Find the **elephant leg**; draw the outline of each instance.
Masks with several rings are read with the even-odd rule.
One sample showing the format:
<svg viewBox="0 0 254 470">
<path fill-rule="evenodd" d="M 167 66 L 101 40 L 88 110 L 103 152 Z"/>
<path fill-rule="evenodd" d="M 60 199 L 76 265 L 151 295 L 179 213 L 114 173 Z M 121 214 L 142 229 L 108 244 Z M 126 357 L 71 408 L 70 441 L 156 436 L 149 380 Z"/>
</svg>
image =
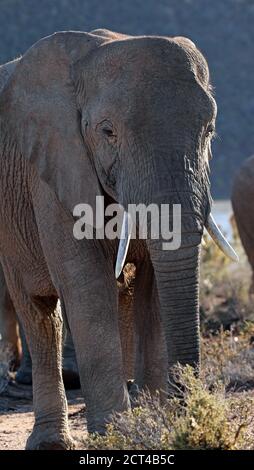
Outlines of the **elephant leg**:
<svg viewBox="0 0 254 470">
<path fill-rule="evenodd" d="M 2 354 L 1 354 L 10 364 L 10 365 L 15 367 L 19 364 L 21 356 L 21 346 L 19 337 L 18 330 L 17 318 L 13 303 L 9 294 L 6 284 L 3 271 L 0 264 L 0 343 Z"/>
<path fill-rule="evenodd" d="M 158 298 L 153 269 L 150 260 L 146 259 L 141 265 L 137 266 L 134 293 L 134 310 L 135 332 L 135 381 L 140 389 L 148 390 L 152 395 L 158 390 L 162 392 L 161 397 L 165 397 L 164 393 L 167 389 L 167 359 L 166 344 L 162 328 L 159 310 Z"/>
<path fill-rule="evenodd" d="M 21 324 L 21 322 L 19 322 L 19 329 L 22 347 L 22 354 L 20 366 L 17 372 L 15 379 L 17 383 L 31 385 L 32 383 L 32 365 L 31 356 L 28 347 L 23 328 Z"/>
<path fill-rule="evenodd" d="M 63 378 L 64 384 L 66 389 L 76 389 L 80 387 L 80 384 L 78 370 L 73 342 L 69 331 L 66 331 L 64 336 L 63 345 Z M 18 370 L 15 378 L 16 382 L 21 384 L 32 385 L 32 365 L 31 356 L 28 347 L 23 328 L 19 321 L 19 328 L 22 347 L 22 354 L 20 366 Z"/>
<path fill-rule="evenodd" d="M 17 272 L 10 269 L 8 264 L 4 264 L 5 272 L 11 295 L 14 300 L 16 309 L 20 313 L 20 320 L 22 323 L 32 360 L 33 402 L 35 421 L 32 433 L 28 439 L 26 449 L 69 449 L 74 448 L 74 444 L 70 436 L 68 427 L 67 404 L 62 377 L 62 320 L 56 308 L 56 297 L 32 297 L 28 295 L 22 285 L 21 278 Z"/>
<path fill-rule="evenodd" d="M 110 419 L 113 412 L 122 412 L 130 407 L 129 396 L 124 378 L 120 338 L 118 321 L 116 284 L 113 278 L 113 269 L 110 278 L 108 273 L 105 277 L 105 272 L 103 268 L 103 258 L 100 262 L 84 263 L 89 267 L 89 283 L 83 270 L 73 273 L 73 278 L 78 280 L 82 284 L 69 287 L 62 285 L 62 292 L 77 356 L 81 384 L 87 409 L 87 427 L 89 432 L 104 433 L 106 424 Z M 90 287 L 87 292 L 87 283 Z"/>
<path fill-rule="evenodd" d="M 69 325 L 75 348 L 81 385 L 87 409 L 87 427 L 89 432 L 104 432 L 106 424 L 114 412 L 120 412 L 129 408 L 130 404 L 128 392 L 124 378 L 122 356 L 118 319 L 118 299 L 117 286 L 114 274 L 112 254 L 108 253 L 108 246 L 104 240 L 76 240 L 73 234 L 73 218 L 63 210 L 53 193 L 47 193 L 49 199 L 45 199 L 45 188 L 43 195 L 39 192 L 34 195 L 34 206 L 44 255 L 46 259 L 53 283 L 57 291 Z M 55 221 L 51 227 L 49 220 Z"/>
</svg>

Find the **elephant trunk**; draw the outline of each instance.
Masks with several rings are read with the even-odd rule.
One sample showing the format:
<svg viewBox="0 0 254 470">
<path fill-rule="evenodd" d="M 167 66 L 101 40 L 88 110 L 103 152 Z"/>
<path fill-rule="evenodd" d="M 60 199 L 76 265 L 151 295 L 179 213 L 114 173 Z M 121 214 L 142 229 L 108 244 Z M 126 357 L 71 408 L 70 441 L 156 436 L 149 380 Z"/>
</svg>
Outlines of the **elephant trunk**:
<svg viewBox="0 0 254 470">
<path fill-rule="evenodd" d="M 199 259 L 200 247 L 205 215 L 209 205 L 199 197 L 190 192 L 173 190 L 169 191 L 158 192 L 152 199 L 155 206 L 162 208 L 162 206 L 168 204 L 168 218 L 166 223 L 161 211 L 160 226 L 165 225 L 174 229 L 175 222 L 173 205 L 177 204 L 181 206 L 180 240 L 179 244 L 166 242 L 161 231 L 159 236 L 153 237 L 152 218 L 146 220 L 149 226 L 147 233 L 149 234 L 146 243 L 153 267 L 157 289 L 160 308 L 160 314 L 167 346 L 169 371 L 178 361 L 182 364 L 189 364 L 198 369 L 200 364 L 199 325 Z M 122 232 L 123 237 L 121 241 L 117 259 L 116 274 L 121 265 L 121 256 L 126 253 L 129 239 L 129 230 L 131 226 L 130 215 L 125 214 Z"/>
<path fill-rule="evenodd" d="M 164 330 L 168 353 L 169 370 L 178 362 L 182 364 L 189 364 L 198 369 L 200 364 L 199 327 L 199 246 L 184 246 L 184 239 L 183 242 L 183 247 L 176 251 L 163 251 L 159 241 L 149 243 L 149 247 L 150 255 L 154 270 L 159 298 L 161 318 Z"/>
<path fill-rule="evenodd" d="M 133 222 L 130 206 L 142 203 L 146 207 L 156 206 L 160 208 L 160 227 L 173 228 L 174 234 L 174 209 L 176 205 L 181 208 L 180 231 L 179 244 L 169 247 L 170 243 L 165 243 L 165 238 L 161 231 L 158 236 L 153 237 L 152 215 L 149 219 L 139 218 L 140 227 L 145 219 L 149 226 L 146 242 L 155 275 L 160 308 L 160 313 L 166 341 L 168 354 L 169 370 L 178 362 L 191 365 L 198 369 L 200 365 L 199 325 L 199 272 L 201 239 L 205 225 L 213 239 L 225 253 L 233 259 L 237 257 L 217 226 L 211 214 L 211 200 L 209 190 L 209 181 L 206 169 L 200 170 L 199 178 L 195 177 L 194 159 L 182 158 L 176 158 L 173 150 L 170 154 L 170 159 L 166 159 L 163 152 L 159 153 L 157 159 L 153 158 L 153 172 L 143 178 L 144 184 L 137 184 L 138 179 L 142 181 L 140 168 L 136 167 L 136 179 L 131 196 L 127 191 L 123 193 L 122 201 L 126 211 L 124 217 L 115 270 L 116 278 L 120 273 L 125 261 Z M 168 218 L 161 214 L 162 206 L 167 206 Z M 176 165 L 173 173 L 169 168 L 169 162 Z"/>
<path fill-rule="evenodd" d="M 181 204 L 182 209 L 181 232 L 181 242 L 177 249 L 165 249 L 165 240 L 148 238 L 147 245 L 155 275 L 159 300 L 161 317 L 167 346 L 169 371 L 177 363 L 193 365 L 198 371 L 200 364 L 199 323 L 199 280 L 200 246 L 205 216 L 200 199 L 199 206 L 194 207 L 194 194 L 189 200 L 189 205 L 187 206 L 185 194 L 170 192 L 165 200 L 173 200 L 175 196 L 186 203 Z M 124 218 L 116 265 L 116 277 L 120 274 L 128 248 L 132 223 L 130 215 L 126 212 Z M 207 222 L 210 233 L 217 242 L 222 250 L 233 258 L 234 252 L 219 230 L 211 214 L 207 218 Z M 159 197 L 160 203 L 163 198 Z"/>
</svg>

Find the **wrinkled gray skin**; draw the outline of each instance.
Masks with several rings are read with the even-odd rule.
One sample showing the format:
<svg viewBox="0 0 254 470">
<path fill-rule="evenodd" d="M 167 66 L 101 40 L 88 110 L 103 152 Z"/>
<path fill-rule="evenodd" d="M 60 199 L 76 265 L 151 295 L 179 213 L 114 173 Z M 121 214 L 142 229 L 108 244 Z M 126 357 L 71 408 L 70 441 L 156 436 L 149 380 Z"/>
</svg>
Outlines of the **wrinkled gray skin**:
<svg viewBox="0 0 254 470">
<path fill-rule="evenodd" d="M 235 219 L 241 240 L 249 261 L 252 271 L 252 278 L 249 292 L 251 296 L 254 296 L 254 205 L 254 155 L 245 161 L 236 176 L 233 184 L 232 197 L 232 203 Z"/>
<path fill-rule="evenodd" d="M 126 410 L 131 406 L 124 376 L 123 359 L 118 322 L 118 297 L 114 269 L 118 243 L 107 240 L 76 240 L 73 236 L 73 207 L 80 202 L 87 202 L 94 208 L 96 195 L 106 195 L 108 201 L 114 200 L 126 206 L 130 203 L 182 203 L 182 245 L 178 251 L 163 251 L 161 240 L 131 241 L 127 261 L 136 264 L 134 303 L 136 350 L 135 378 L 141 387 L 166 390 L 166 372 L 171 376 L 173 367 L 178 362 L 199 368 L 200 358 L 199 333 L 199 254 L 203 227 L 210 210 L 210 201 L 208 172 L 211 136 L 217 108 L 210 92 L 208 67 L 204 58 L 191 41 L 184 38 L 150 37 L 131 37 L 101 30 L 91 33 L 58 33 L 40 41 L 25 54 L 13 73 L 0 97 L 1 154 L 0 215 L 0 241 L 3 266 L 9 289 L 17 311 L 22 313 L 22 320 L 32 357 L 35 424 L 26 448 L 73 448 L 73 443 L 68 430 L 66 401 L 61 375 L 61 318 L 54 312 L 58 296 L 69 323 L 75 346 L 87 413 L 88 430 L 103 432 L 112 412 Z"/>
<path fill-rule="evenodd" d="M 21 323 L 18 328 L 17 318 L 14 306 L 9 294 L 6 284 L 2 268 L 0 265 L 0 326 L 1 342 L 2 348 L 8 348 L 7 354 L 11 361 L 11 365 L 15 366 L 20 365 L 16 375 L 16 381 L 22 384 L 32 384 L 32 367 L 31 358 Z M 74 347 L 70 334 L 66 332 L 65 336 L 63 356 L 63 377 L 66 388 L 78 388 L 79 382 L 77 366 Z M 20 59 L 14 61 L 0 66 L 0 92 L 4 87 L 14 70 Z"/>
<path fill-rule="evenodd" d="M 23 329 L 20 323 L 18 324 L 17 316 L 5 282 L 4 273 L 0 264 L 0 347 L 2 352 L 5 351 L 5 360 L 8 360 L 11 370 L 18 368 L 15 378 L 16 382 L 28 385 L 32 384 L 32 364 L 31 357 Z M 119 326 L 121 337 L 122 349 L 125 353 L 124 358 L 124 368 L 126 380 L 133 379 L 134 361 L 133 338 L 133 319 L 132 290 L 131 286 L 126 283 L 119 284 Z M 75 351 L 72 339 L 69 331 L 64 327 L 63 352 L 63 380 L 66 389 L 80 388 L 80 384 Z"/>
<path fill-rule="evenodd" d="M 16 382 L 23 384 L 32 384 L 32 362 L 24 332 L 20 323 L 18 327 L 17 318 L 13 303 L 10 297 L 6 284 L 1 266 L 0 267 L 0 330 L 1 338 L 0 343 L 1 349 L 6 351 L 6 359 L 8 359 L 11 367 L 16 367 L 19 365 L 15 378 Z M 74 347 L 70 333 L 66 330 L 64 336 L 63 361 L 63 376 L 65 387 L 68 389 L 79 387 L 79 379 Z"/>
</svg>

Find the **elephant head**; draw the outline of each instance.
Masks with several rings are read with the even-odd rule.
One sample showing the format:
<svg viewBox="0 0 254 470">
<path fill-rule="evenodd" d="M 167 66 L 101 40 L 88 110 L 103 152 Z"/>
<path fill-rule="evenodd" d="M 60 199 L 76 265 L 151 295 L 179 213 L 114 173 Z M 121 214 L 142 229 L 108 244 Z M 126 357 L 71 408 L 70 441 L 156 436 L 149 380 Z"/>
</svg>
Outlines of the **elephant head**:
<svg viewBox="0 0 254 470">
<path fill-rule="evenodd" d="M 23 56 L 2 94 L 0 105 L 6 110 L 1 121 L 2 142 L 13 140 L 21 153 L 34 167 L 41 177 L 54 191 L 65 208 L 72 212 L 75 205 L 85 201 L 95 208 L 96 196 L 105 194 L 128 210 L 129 204 L 182 204 L 182 246 L 176 251 L 162 251 L 161 240 L 148 239 L 146 243 L 155 273 L 161 313 L 168 348 L 169 366 L 178 361 L 195 365 L 199 363 L 198 319 L 199 252 L 204 225 L 222 249 L 232 257 L 236 256 L 219 231 L 211 215 L 211 201 L 209 179 L 209 160 L 211 156 L 211 139 L 215 128 L 216 104 L 211 92 L 207 62 L 194 44 L 186 38 L 150 37 L 131 37 L 105 31 L 89 33 L 58 33 L 40 41 Z M 129 235 L 126 231 L 126 237 L 120 243 L 116 271 L 118 276 L 128 248 Z"/>
</svg>

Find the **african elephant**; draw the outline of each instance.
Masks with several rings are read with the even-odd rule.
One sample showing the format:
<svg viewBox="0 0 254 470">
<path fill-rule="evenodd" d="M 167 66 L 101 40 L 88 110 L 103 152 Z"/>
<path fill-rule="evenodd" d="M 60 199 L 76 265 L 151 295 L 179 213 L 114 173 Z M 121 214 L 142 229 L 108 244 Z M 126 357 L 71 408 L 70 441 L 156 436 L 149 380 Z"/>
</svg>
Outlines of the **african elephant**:
<svg viewBox="0 0 254 470">
<path fill-rule="evenodd" d="M 234 253 L 220 233 L 212 216 L 208 170 L 211 153 L 210 144 L 215 125 L 216 105 L 211 93 L 207 62 L 190 40 L 179 37 L 128 36 L 98 29 L 90 33 L 74 32 L 60 32 L 39 41 L 24 54 L 0 96 L 0 173 L 1 177 L 0 192 L 0 243 L 3 268 L 16 310 L 20 312 L 32 357 L 35 424 L 27 443 L 27 449 L 63 448 L 70 449 L 74 446 L 68 430 L 67 407 L 61 374 L 61 319 L 55 311 L 56 300 L 60 297 L 62 312 L 69 325 L 75 346 L 82 387 L 87 409 L 88 432 L 103 432 L 112 413 L 129 409 L 130 401 L 123 371 L 123 356 L 119 332 L 118 311 L 118 295 L 114 266 L 118 276 L 124 263 L 134 263 L 136 269 L 133 306 L 135 322 L 136 366 L 135 374 L 140 386 L 151 390 L 166 389 L 167 373 L 172 379 L 172 367 L 178 362 L 199 368 L 200 357 L 199 336 L 199 255 L 204 224 L 221 248 L 233 258 Z M 79 240 L 73 236 L 74 217 L 73 210 L 81 203 L 87 203 L 95 215 L 97 196 L 104 196 L 106 208 L 111 202 L 119 203 L 127 212 L 130 204 L 169 204 L 172 217 L 172 204 L 182 204 L 181 247 L 176 250 L 162 250 L 162 239 L 131 240 L 125 213 L 123 235 L 120 240 L 92 236 Z M 92 225 L 90 233 L 97 227 Z"/>
<path fill-rule="evenodd" d="M 232 198 L 232 203 L 235 219 L 240 237 L 252 269 L 252 279 L 249 292 L 252 296 L 254 293 L 254 234 L 253 236 L 254 227 L 254 157 L 252 156 L 245 161 L 238 172 L 233 183 Z"/>
</svg>

